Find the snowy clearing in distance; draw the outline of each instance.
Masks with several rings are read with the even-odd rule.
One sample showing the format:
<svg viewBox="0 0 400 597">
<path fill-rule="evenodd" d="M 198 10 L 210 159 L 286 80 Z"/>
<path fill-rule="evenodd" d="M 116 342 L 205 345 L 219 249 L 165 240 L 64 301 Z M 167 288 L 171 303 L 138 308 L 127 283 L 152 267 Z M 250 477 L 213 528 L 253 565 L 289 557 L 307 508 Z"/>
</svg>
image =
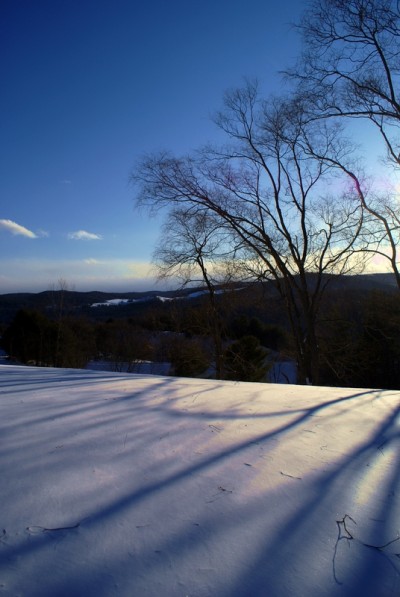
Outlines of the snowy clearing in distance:
<svg viewBox="0 0 400 597">
<path fill-rule="evenodd" d="M 400 594 L 400 392 L 234 382 L 4 365 L 0 367 L 0 452 L 1 474 L 0 499 L 0 588 L 2 595 L 23 595 L 29 597 L 144 597 L 275 597 L 396 596 Z"/>
<path fill-rule="evenodd" d="M 119 306 L 125 304 L 130 304 L 147 302 L 156 300 L 163 303 L 181 300 L 186 300 L 196 298 L 200 296 L 207 295 L 209 291 L 206 289 L 200 289 L 180 296 L 178 295 L 174 297 L 168 297 L 160 295 L 154 295 L 144 296 L 136 299 L 130 298 L 116 298 L 107 300 L 103 302 L 92 303 L 89 307 Z M 222 294 L 227 291 L 221 289 L 215 290 L 215 294 Z M 239 288 L 235 290 L 242 290 Z"/>
</svg>

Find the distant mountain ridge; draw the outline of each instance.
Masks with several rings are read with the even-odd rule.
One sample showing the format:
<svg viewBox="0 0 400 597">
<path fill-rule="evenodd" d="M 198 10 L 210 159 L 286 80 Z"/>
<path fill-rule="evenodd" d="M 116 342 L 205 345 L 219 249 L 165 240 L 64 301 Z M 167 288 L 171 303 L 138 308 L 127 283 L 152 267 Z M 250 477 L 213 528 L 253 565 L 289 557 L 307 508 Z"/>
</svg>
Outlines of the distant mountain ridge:
<svg viewBox="0 0 400 597">
<path fill-rule="evenodd" d="M 0 294 L 0 323 L 9 323 L 19 309 L 36 309 L 44 311 L 57 311 L 61 309 L 66 309 L 70 312 L 79 312 L 83 313 L 94 312 L 92 306 L 96 305 L 96 310 L 105 309 L 111 316 L 111 312 L 124 311 L 146 303 L 163 302 L 168 302 L 173 299 L 186 298 L 197 299 L 207 292 L 202 286 L 165 291 L 153 290 L 142 292 L 112 292 L 94 291 L 84 292 L 68 290 L 48 290 L 37 293 L 12 293 Z M 331 282 L 330 287 L 339 290 L 355 290 L 367 292 L 371 290 L 393 291 L 397 288 L 394 274 L 377 273 L 352 276 L 337 276 Z M 236 290 L 248 286 L 242 283 L 237 285 Z"/>
<path fill-rule="evenodd" d="M 189 298 L 195 298 L 204 293 L 204 289 L 193 288 L 166 291 L 154 290 L 143 292 L 111 292 L 93 291 L 85 292 L 65 290 L 49 290 L 37 293 L 14 293 L 0 294 L 0 322 L 7 323 L 11 321 L 17 311 L 21 309 L 37 310 L 49 312 L 66 311 L 70 313 L 77 312 L 84 313 L 96 311 L 98 315 L 100 310 L 104 309 L 108 312 L 123 311 L 130 307 L 140 306 L 145 303 L 168 302 L 174 299 Z"/>
</svg>

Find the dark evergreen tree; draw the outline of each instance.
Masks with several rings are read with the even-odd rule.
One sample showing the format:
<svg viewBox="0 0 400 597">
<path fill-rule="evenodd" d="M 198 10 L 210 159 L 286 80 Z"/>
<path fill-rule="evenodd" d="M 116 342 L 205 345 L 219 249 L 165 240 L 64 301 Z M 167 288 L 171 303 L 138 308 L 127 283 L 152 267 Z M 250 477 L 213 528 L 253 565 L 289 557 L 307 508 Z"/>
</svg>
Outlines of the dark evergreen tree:
<svg viewBox="0 0 400 597">
<path fill-rule="evenodd" d="M 225 352 L 225 368 L 227 378 L 242 381 L 251 381 L 256 382 L 261 381 L 265 381 L 265 377 L 269 367 L 266 362 L 267 350 L 261 346 L 258 338 L 248 335 L 241 338 L 230 345 Z"/>
<path fill-rule="evenodd" d="M 168 340 L 168 344 L 166 358 L 170 361 L 174 375 L 185 377 L 197 377 L 205 372 L 210 364 L 210 360 L 200 338 L 188 338 L 180 334 L 171 336 Z"/>
</svg>

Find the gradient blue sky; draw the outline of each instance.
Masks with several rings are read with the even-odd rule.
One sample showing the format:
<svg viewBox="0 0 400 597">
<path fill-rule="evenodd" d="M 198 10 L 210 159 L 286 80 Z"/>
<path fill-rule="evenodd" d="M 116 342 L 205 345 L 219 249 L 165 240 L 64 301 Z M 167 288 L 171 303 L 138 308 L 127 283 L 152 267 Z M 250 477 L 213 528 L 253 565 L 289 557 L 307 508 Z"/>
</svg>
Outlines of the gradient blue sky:
<svg viewBox="0 0 400 597">
<path fill-rule="evenodd" d="M 244 76 L 258 77 L 266 92 L 275 90 L 281 81 L 277 71 L 291 63 L 299 51 L 299 40 L 291 24 L 300 14 L 306 2 L 295 0 L 276 2 L 258 0 L 1 0 L 0 5 L 0 120 L 0 197 L 0 293 L 19 291 L 41 291 L 56 285 L 61 277 L 75 290 L 145 290 L 155 286 L 148 274 L 152 251 L 158 236 L 160 222 L 135 211 L 129 176 L 136 159 L 144 152 L 161 149 L 184 152 L 214 139 L 217 132 L 209 117 L 220 107 L 224 90 L 241 85 Z"/>
</svg>

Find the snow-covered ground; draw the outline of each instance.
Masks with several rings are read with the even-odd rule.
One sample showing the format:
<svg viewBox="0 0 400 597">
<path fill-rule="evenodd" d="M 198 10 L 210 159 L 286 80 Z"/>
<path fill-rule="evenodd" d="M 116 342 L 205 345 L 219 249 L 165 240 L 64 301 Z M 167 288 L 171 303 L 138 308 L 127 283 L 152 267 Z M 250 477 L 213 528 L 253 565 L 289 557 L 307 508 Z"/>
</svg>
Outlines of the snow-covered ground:
<svg viewBox="0 0 400 597">
<path fill-rule="evenodd" d="M 76 370 L 63 370 L 1 365 L 0 370 L 0 595 L 32 597 L 172 597 L 324 597 L 344 596 L 383 597 L 400 595 L 400 392 L 241 383 Z"/>
<path fill-rule="evenodd" d="M 90 370 L 105 371 L 115 371 L 117 370 L 128 373 L 135 373 L 155 375 L 170 375 L 171 365 L 169 362 L 137 361 L 129 363 L 127 362 L 116 363 L 112 361 L 100 360 L 92 360 L 87 363 L 86 369 Z"/>
<path fill-rule="evenodd" d="M 84 369 L 102 371 L 114 371 L 165 376 L 170 375 L 173 370 L 171 363 L 167 362 L 144 361 L 126 362 L 116 362 L 104 360 L 90 360 Z M 288 384 L 286 383 L 295 384 L 297 379 L 297 370 L 295 362 L 290 360 L 271 360 L 271 367 L 267 374 L 267 378 L 269 382 L 273 383 Z M 211 367 L 205 373 L 203 377 L 215 378 L 215 369 Z"/>
<path fill-rule="evenodd" d="M 100 302 L 91 304 L 91 307 L 108 306 L 118 306 L 124 304 L 138 302 L 134 299 L 123 299 L 120 298 L 116 299 L 110 299 L 104 302 Z"/>
</svg>

